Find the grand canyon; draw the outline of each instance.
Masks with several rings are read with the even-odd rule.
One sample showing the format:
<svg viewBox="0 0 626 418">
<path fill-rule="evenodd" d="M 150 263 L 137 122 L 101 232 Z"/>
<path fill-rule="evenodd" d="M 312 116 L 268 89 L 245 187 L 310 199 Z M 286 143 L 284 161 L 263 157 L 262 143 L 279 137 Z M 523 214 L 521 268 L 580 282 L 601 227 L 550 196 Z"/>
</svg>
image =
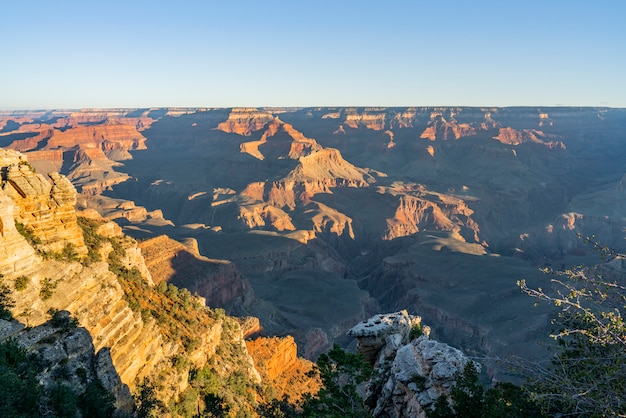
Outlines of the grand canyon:
<svg viewBox="0 0 626 418">
<path fill-rule="evenodd" d="M 14 291 L 13 322 L 1 326 L 0 338 L 15 336 L 26 345 L 40 347 L 45 339 L 61 341 L 48 311 L 69 312 L 82 326 L 64 337 L 82 344 L 62 343 L 68 356 L 79 351 L 102 381 L 108 381 L 119 411 L 132 411 L 132 396 L 147 377 L 161 375 L 163 400 L 176 399 L 187 390 L 190 371 L 212 365 L 216 374 L 227 380 L 231 362 L 238 365 L 237 374 L 251 382 L 271 382 L 275 399 L 287 393 L 295 399 L 320 383 L 308 373 L 316 359 L 336 344 L 354 350 L 356 325 L 379 313 L 394 312 L 407 324 L 418 319 L 430 327 L 430 337 L 474 358 L 503 359 L 513 355 L 531 359 L 545 356 L 554 308 L 545 304 L 537 306 L 515 283 L 523 279 L 532 287 L 549 288 L 552 282 L 540 269 L 600 264 L 600 256 L 579 237 L 589 236 L 618 252 L 625 252 L 626 109 L 581 107 L 454 107 L 338 108 L 175 108 L 0 111 L 0 165 L 3 169 L 0 196 L 0 274 L 17 289 L 18 278 L 27 276 L 29 284 Z M 506 379 L 506 371 L 494 361 L 485 361 L 483 373 L 494 379 Z M 133 279 L 115 280 L 114 262 L 120 263 L 117 273 L 137 272 Z M 240 416 L 251 413 L 253 401 L 239 405 Z M 620 257 L 611 263 L 612 272 L 625 272 Z M 176 319 L 159 318 L 158 310 L 176 311 Z M 187 325 L 167 328 L 168 321 Z"/>
</svg>

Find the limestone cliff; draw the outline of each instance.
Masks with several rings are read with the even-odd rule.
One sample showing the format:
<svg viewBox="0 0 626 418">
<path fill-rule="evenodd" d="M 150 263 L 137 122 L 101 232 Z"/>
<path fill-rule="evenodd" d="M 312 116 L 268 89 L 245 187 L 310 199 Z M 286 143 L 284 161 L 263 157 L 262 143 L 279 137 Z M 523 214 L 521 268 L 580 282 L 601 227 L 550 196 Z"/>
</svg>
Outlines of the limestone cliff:
<svg viewBox="0 0 626 418">
<path fill-rule="evenodd" d="M 386 112 L 380 112 L 385 109 L 368 108 L 361 111 L 357 109 L 347 109 L 345 113 L 345 120 L 344 124 L 348 127 L 355 129 L 362 127 L 376 131 L 383 130 L 385 127 Z"/>
<path fill-rule="evenodd" d="M 285 159 L 283 158 L 296 159 L 309 154 L 313 151 L 323 148 L 313 139 L 307 138 L 301 133 L 294 129 L 292 125 L 284 123 L 277 117 L 264 127 L 265 131 L 259 140 L 255 141 L 245 142 L 240 145 L 240 151 L 251 155 L 256 158 L 263 160 L 266 158 L 277 159 Z"/>
<path fill-rule="evenodd" d="M 426 128 L 419 137 L 433 141 L 440 140 L 459 139 L 463 137 L 475 135 L 476 133 L 476 129 L 468 123 L 458 123 L 454 116 L 455 116 L 454 111 L 450 111 L 448 117 L 441 112 L 433 112 Z"/>
<path fill-rule="evenodd" d="M 244 394 L 257 392 L 261 379 L 246 348 L 241 327 L 234 319 L 205 307 L 203 299 L 191 296 L 190 291 L 161 283 L 155 286 L 136 241 L 122 235 L 120 228 L 106 221 L 93 212 L 84 213 L 90 218 L 77 218 L 72 203 L 76 201 L 76 192 L 66 179 L 58 175 L 51 174 L 52 184 L 33 172 L 19 153 L 2 151 L 3 181 L 0 193 L 0 248 L 5 257 L 0 258 L 0 284 L 9 291 L 14 302 L 11 311 L 14 317 L 37 330 L 50 319 L 50 312 L 68 311 L 88 333 L 77 337 L 81 342 L 87 334 L 91 342 L 80 349 L 106 354 L 120 379 L 110 388 L 117 397 L 118 406 L 128 405 L 128 391 L 120 388 L 127 387 L 134 391 L 142 384 L 154 385 L 157 395 L 167 405 L 171 399 L 174 404 L 196 384 L 196 371 L 201 369 L 214 374 L 221 387 L 221 395 L 234 411 L 247 416 L 254 415 L 253 406 Z M 64 251 L 51 258 L 49 249 L 60 248 L 60 243 L 72 243 L 76 252 Z M 33 350 L 32 341 L 42 341 L 38 330 L 38 338 L 24 336 L 30 343 L 21 344 Z M 16 229 L 16 220 L 30 221 L 21 232 Z M 4 337 L 18 334 L 10 327 Z M 37 251 L 33 245 L 44 248 L 49 252 Z M 236 382 L 232 380 L 233 373 L 238 376 Z M 197 260 L 206 261 L 196 254 Z M 67 372 L 74 373 L 78 366 Z"/>
<path fill-rule="evenodd" d="M 39 412 L 54 409 L 49 395 L 61 387 L 67 388 L 68 392 L 64 395 L 66 399 L 73 396 L 78 398 L 88 396 L 91 390 L 90 402 L 101 402 L 105 399 L 102 392 L 94 398 L 94 390 L 107 392 L 113 395 L 114 403 L 110 406 L 117 410 L 117 416 L 126 416 L 133 412 L 134 406 L 130 391 L 127 385 L 123 384 L 111 360 L 109 348 L 102 348 L 96 351 L 90 333 L 84 328 L 78 326 L 67 311 L 61 311 L 53 314 L 49 321 L 34 327 L 27 327 L 16 321 L 0 320 L 0 343 L 9 344 L 15 343 L 26 351 L 28 366 L 35 374 L 37 381 L 41 383 L 40 389 L 44 396 L 40 396 L 39 390 L 29 394 L 38 405 Z M 94 405 L 85 405 L 83 401 L 80 407 L 83 414 L 89 414 L 89 408 Z M 115 412 L 109 409 L 109 413 Z"/>
<path fill-rule="evenodd" d="M 4 155 L 2 167 L 2 192 L 12 200 L 18 209 L 15 213 L 15 222 L 19 222 L 25 228 L 31 231 L 38 239 L 38 249 L 44 252 L 60 252 L 69 244 L 80 255 L 85 254 L 86 250 L 81 231 L 77 224 L 74 208 L 76 201 L 76 192 L 72 184 L 63 176 L 56 173 L 51 173 L 48 180 L 33 170 L 29 163 L 18 154 L 7 150 L 0 149 L 0 153 Z M 5 161 L 13 155 L 13 162 Z"/>
</svg>

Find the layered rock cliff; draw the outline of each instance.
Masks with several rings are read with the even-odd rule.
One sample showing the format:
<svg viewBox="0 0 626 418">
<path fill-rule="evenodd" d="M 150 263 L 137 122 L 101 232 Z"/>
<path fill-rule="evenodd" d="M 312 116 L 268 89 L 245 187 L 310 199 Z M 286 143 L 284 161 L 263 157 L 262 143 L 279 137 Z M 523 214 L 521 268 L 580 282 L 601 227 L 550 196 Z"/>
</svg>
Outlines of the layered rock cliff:
<svg viewBox="0 0 626 418">
<path fill-rule="evenodd" d="M 160 236 L 143 241 L 138 244 L 153 279 L 156 284 L 163 281 L 172 283 L 179 287 L 188 289 L 204 298 L 208 306 L 225 307 L 240 307 L 250 303 L 254 296 L 249 282 L 241 276 L 234 263 L 224 260 L 213 260 L 200 255 L 197 251 L 197 243 L 186 246 L 166 236 Z"/>
<path fill-rule="evenodd" d="M 15 221 L 37 238 L 37 245 L 39 250 L 45 252 L 60 252 L 70 244 L 80 256 L 86 252 L 81 231 L 77 224 L 74 208 L 76 201 L 76 193 L 72 184 L 63 176 L 56 173 L 51 173 L 48 180 L 34 171 L 31 165 L 19 154 L 6 150 L 0 149 L 0 153 L 4 154 L 2 168 L 2 193 L 12 199 L 17 208 L 15 212 Z"/>
<path fill-rule="evenodd" d="M 254 415 L 254 404 L 244 395 L 258 392 L 261 379 L 247 350 L 239 323 L 218 310 L 211 310 L 204 306 L 204 299 L 192 296 L 188 290 L 169 285 L 158 275 L 155 285 L 136 242 L 122 234 L 120 228 L 106 221 L 93 212 L 86 212 L 87 217 L 77 217 L 72 205 L 76 200 L 76 193 L 67 179 L 57 174 L 50 175 L 52 184 L 31 170 L 21 153 L 1 151 L 3 179 L 0 194 L 0 247 L 6 256 L 0 259 L 1 282 L 13 301 L 10 311 L 14 318 L 25 323 L 35 331 L 23 333 L 21 326 L 2 323 L 2 340 L 15 335 L 21 344 L 31 350 L 47 350 L 47 344 L 53 343 L 46 328 L 41 328 L 55 311 L 67 311 L 81 328 L 69 337 L 75 349 L 68 350 L 69 345 L 55 338 L 54 346 L 65 347 L 63 355 L 80 357 L 80 363 L 96 374 L 104 386 L 116 396 L 118 408 L 129 407 L 129 392 L 150 384 L 165 405 L 171 402 L 176 405 L 197 383 L 196 369 L 214 374 L 221 389 L 220 395 L 233 411 L 248 416 Z M 72 376 L 80 374 L 71 359 L 66 373 Z M 187 251 L 197 262 L 207 263 L 207 259 Z M 18 231 L 15 223 L 24 219 L 24 229 Z M 108 358 L 112 366 L 108 369 L 100 364 Z M 58 254 L 52 251 L 60 247 L 59 241 L 66 246 Z M 152 257 L 152 261 L 159 265 L 158 257 Z M 67 244 L 72 244 L 71 251 L 67 250 Z M 183 250 L 175 245 L 174 251 Z M 233 373 L 238 380 L 232 381 Z"/>
</svg>

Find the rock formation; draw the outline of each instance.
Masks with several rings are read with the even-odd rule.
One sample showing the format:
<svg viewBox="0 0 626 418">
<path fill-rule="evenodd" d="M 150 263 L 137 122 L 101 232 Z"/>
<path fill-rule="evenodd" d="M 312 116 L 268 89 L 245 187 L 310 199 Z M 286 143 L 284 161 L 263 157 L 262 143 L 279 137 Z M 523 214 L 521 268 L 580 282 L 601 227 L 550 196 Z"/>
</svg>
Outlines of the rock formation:
<svg viewBox="0 0 626 418">
<path fill-rule="evenodd" d="M 0 340 L 16 336 L 19 344 L 31 350 L 42 350 L 53 366 L 45 373 L 53 373 L 57 364 L 64 364 L 78 394 L 83 388 L 76 380 L 81 378 L 78 369 L 86 368 L 86 380 L 98 378 L 105 388 L 116 396 L 118 409 L 129 408 L 130 395 L 142 382 L 159 381 L 158 396 L 165 404 L 180 397 L 188 388 L 193 369 L 211 368 L 220 381 L 227 382 L 230 375 L 235 372 L 251 387 L 262 382 L 246 347 L 238 321 L 203 306 L 204 300 L 174 287 L 156 288 L 137 243 L 123 234 L 118 226 L 107 222 L 94 212 L 84 212 L 80 227 L 73 205 L 77 193 L 65 178 L 57 174 L 50 174 L 51 183 L 32 171 L 21 154 L 11 151 L 0 150 L 3 178 L 0 200 L 0 282 L 14 301 L 11 312 L 15 318 L 33 328 L 25 330 L 19 323 L 0 321 Z M 60 318 L 66 320 L 70 314 L 80 327 L 62 338 L 56 336 L 57 330 L 46 325 L 53 312 L 68 311 Z M 252 406 L 245 400 L 235 401 L 236 389 L 224 389 L 232 404 L 243 414 L 252 413 Z M 50 251 L 68 243 L 73 244 L 76 252 L 50 257 Z M 25 227 L 31 228 L 20 233 L 16 228 L 17 220 L 23 220 Z M 206 259 L 184 248 L 191 258 L 206 263 Z M 44 385 L 51 381 L 47 374 L 40 377 Z M 158 256 L 150 259 L 158 265 Z M 38 252 L 32 245 L 45 249 Z M 42 244 L 33 244 L 37 238 Z M 161 243 L 170 244 L 166 238 Z"/>
<path fill-rule="evenodd" d="M 219 123 L 215 129 L 228 133 L 233 133 L 245 136 L 249 136 L 254 132 L 261 130 L 266 124 L 274 120 L 274 116 L 270 113 L 261 111 L 254 108 L 236 108 L 231 111 L 226 121 Z"/>
<path fill-rule="evenodd" d="M 96 353 L 90 333 L 84 328 L 78 327 L 73 323 L 69 312 L 65 311 L 56 312 L 49 321 L 34 327 L 27 327 L 16 321 L 10 321 L 0 320 L 0 342 L 14 341 L 29 352 L 35 363 L 44 366 L 36 376 L 44 391 L 50 391 L 56 386 L 62 384 L 69 388 L 76 395 L 83 394 L 91 382 L 98 382 L 104 390 L 114 395 L 115 401 L 115 407 L 117 411 L 126 414 L 133 413 L 134 405 L 130 390 L 121 380 L 111 360 L 110 349 L 101 347 Z"/>
<path fill-rule="evenodd" d="M 20 156 L 15 157 L 13 163 L 7 163 L 8 157 L 13 154 L 6 150 L 0 149 L 0 153 L 4 154 L 2 169 L 2 189 L 4 194 L 11 198 L 18 209 L 15 220 L 31 231 L 40 241 L 42 251 L 55 252 L 61 252 L 68 244 L 73 246 L 75 251 L 80 255 L 86 254 L 81 230 L 77 225 L 74 207 L 76 203 L 76 192 L 72 184 L 63 176 L 56 173 L 50 173 L 48 182 L 42 175 L 36 173 L 30 165 Z"/>
<path fill-rule="evenodd" d="M 357 348 L 374 366 L 379 377 L 378 382 L 369 382 L 366 388 L 366 404 L 370 406 L 373 417 L 416 418 L 426 417 L 426 412 L 440 396 L 447 396 L 469 360 L 461 351 L 429 338 L 429 328 L 421 325 L 421 317 L 411 316 L 405 310 L 388 314 L 379 314 L 355 326 L 349 331 L 349 335 L 357 339 Z"/>
<path fill-rule="evenodd" d="M 212 260 L 202 256 L 197 252 L 197 248 L 186 246 L 166 236 L 160 236 L 143 241 L 138 244 L 153 279 L 156 284 L 163 281 L 170 282 L 181 288 L 185 288 L 197 293 L 205 299 L 208 306 L 223 307 L 242 306 L 249 303 L 254 296 L 249 282 L 241 276 L 233 262 L 222 260 Z"/>
<path fill-rule="evenodd" d="M 288 396 L 291 402 L 298 402 L 304 393 L 315 393 L 319 390 L 321 383 L 318 376 L 310 373 L 315 366 L 311 361 L 303 359 L 297 356 L 297 348 L 293 337 L 289 336 L 281 338 L 276 337 L 268 338 L 261 337 L 245 342 L 249 352 L 262 376 L 266 376 L 268 382 L 276 392 L 276 399 L 282 399 L 284 395 Z"/>
</svg>

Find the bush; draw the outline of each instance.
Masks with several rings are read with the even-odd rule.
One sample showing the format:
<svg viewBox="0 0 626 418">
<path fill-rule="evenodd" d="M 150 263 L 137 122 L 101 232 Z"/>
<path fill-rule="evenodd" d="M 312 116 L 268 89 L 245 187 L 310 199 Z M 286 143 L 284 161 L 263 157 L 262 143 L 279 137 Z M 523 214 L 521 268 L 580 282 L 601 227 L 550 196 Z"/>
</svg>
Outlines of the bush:
<svg viewBox="0 0 626 418">
<path fill-rule="evenodd" d="M 0 319 L 9 320 L 13 318 L 10 310 L 15 306 L 15 302 L 12 298 L 11 291 L 8 286 L 4 284 L 0 284 Z"/>
<path fill-rule="evenodd" d="M 99 251 L 102 245 L 107 239 L 96 232 L 98 227 L 100 226 L 100 223 L 94 220 L 83 217 L 77 217 L 77 222 L 82 231 L 85 244 L 88 249 L 88 254 L 84 261 L 83 261 L 85 265 L 89 265 L 94 262 L 100 261 L 101 257 Z"/>
<path fill-rule="evenodd" d="M 72 316 L 69 312 L 65 311 L 61 311 L 55 310 L 50 321 L 51 321 L 51 324 L 62 329 L 64 331 L 69 331 L 78 327 L 79 323 L 78 319 Z"/>
<path fill-rule="evenodd" d="M 75 417 L 78 405 L 78 398 L 68 386 L 64 384 L 57 384 L 51 391 L 49 397 L 49 405 L 52 410 L 55 411 L 56 415 L 60 417 Z"/>
<path fill-rule="evenodd" d="M 317 361 L 317 367 L 322 383 L 322 387 L 316 396 L 310 396 L 304 401 L 303 408 L 305 416 L 344 417 L 362 417 L 367 416 L 363 400 L 356 392 L 356 385 L 370 379 L 373 375 L 373 367 L 365 361 L 361 353 L 348 353 L 335 344 L 328 354 L 322 354 Z"/>
<path fill-rule="evenodd" d="M 136 395 L 135 396 L 135 402 L 137 407 L 136 416 L 139 418 L 155 418 L 161 416 L 164 409 L 164 405 L 156 396 L 156 391 L 152 382 L 145 380 L 139 387 Z"/>
<path fill-rule="evenodd" d="M 45 300 L 49 299 L 52 295 L 57 286 L 57 282 L 54 281 L 50 278 L 44 278 L 39 294 L 42 299 Z"/>
<path fill-rule="evenodd" d="M 17 230 L 27 241 L 30 245 L 34 247 L 40 245 L 42 242 L 40 238 L 35 235 L 32 228 L 21 223 L 16 220 L 15 222 L 15 226 Z"/>
<path fill-rule="evenodd" d="M 485 392 L 484 385 L 480 382 L 477 370 L 473 362 L 469 361 L 464 368 L 463 372 L 450 392 L 450 399 L 442 396 L 435 402 L 433 409 L 427 414 L 429 418 L 496 418 L 505 417 L 509 418 L 544 417 L 538 405 L 531 400 L 527 391 L 523 388 L 510 383 L 497 383 Z"/>
<path fill-rule="evenodd" d="M 626 415 L 626 404 L 623 397 L 626 392 L 626 324 L 622 315 L 626 310 L 626 288 L 617 281 L 604 280 L 598 271 L 577 269 L 553 273 L 558 277 L 553 280 L 558 289 L 550 295 L 541 289 L 529 289 L 524 281 L 519 282 L 521 289 L 532 297 L 549 302 L 562 309 L 553 323 L 559 327 L 551 336 L 558 342 L 557 349 L 548 366 L 537 363 L 524 363 L 523 365 L 536 399 L 548 413 L 560 413 L 593 416 Z"/>
<path fill-rule="evenodd" d="M 63 249 L 59 252 L 41 252 L 45 259 L 52 259 L 57 261 L 66 262 L 77 262 L 81 260 L 73 244 L 67 242 Z"/>
<path fill-rule="evenodd" d="M 113 395 L 105 390 L 98 381 L 92 381 L 87 386 L 85 391 L 78 399 L 78 405 L 84 417 L 97 418 L 108 418 L 112 416 L 115 410 L 115 399 Z"/>
<path fill-rule="evenodd" d="M 26 276 L 23 275 L 16 278 L 14 285 L 15 290 L 19 292 L 25 290 L 30 282 L 30 278 Z"/>
<path fill-rule="evenodd" d="M 415 339 L 422 335 L 423 335 L 423 330 L 421 324 L 414 324 L 411 328 L 409 337 L 411 341 L 412 340 Z"/>
<path fill-rule="evenodd" d="M 35 377 L 36 371 L 29 360 L 25 349 L 20 346 L 14 339 L 10 339 L 0 344 L 0 416 L 7 417 L 18 417 L 16 418 L 37 416 L 40 396 L 40 389 Z"/>
</svg>

